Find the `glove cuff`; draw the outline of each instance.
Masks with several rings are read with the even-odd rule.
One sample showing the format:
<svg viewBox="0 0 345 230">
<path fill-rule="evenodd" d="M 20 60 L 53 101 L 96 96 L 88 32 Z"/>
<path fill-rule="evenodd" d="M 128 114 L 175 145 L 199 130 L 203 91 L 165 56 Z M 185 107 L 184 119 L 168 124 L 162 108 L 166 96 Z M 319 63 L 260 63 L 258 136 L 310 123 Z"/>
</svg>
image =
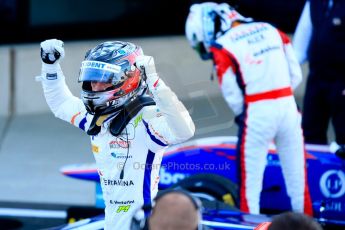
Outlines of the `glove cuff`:
<svg viewBox="0 0 345 230">
<path fill-rule="evenodd" d="M 58 73 L 56 72 L 61 71 L 61 67 L 59 63 L 49 64 L 45 64 L 47 63 L 42 62 L 42 72 L 44 71 L 46 73 Z"/>
<path fill-rule="evenodd" d="M 62 73 L 61 67 L 59 63 L 51 64 L 47 64 L 42 62 L 42 66 L 41 73 L 42 78 L 46 80 L 56 80 L 60 75 L 61 77 Z"/>
</svg>

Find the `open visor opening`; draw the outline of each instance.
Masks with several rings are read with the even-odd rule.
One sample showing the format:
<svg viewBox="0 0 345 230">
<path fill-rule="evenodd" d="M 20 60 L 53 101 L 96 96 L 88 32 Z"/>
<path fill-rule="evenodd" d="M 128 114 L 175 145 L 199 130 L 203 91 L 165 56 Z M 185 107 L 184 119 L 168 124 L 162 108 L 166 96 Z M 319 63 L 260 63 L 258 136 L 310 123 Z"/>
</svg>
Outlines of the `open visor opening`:
<svg viewBox="0 0 345 230">
<path fill-rule="evenodd" d="M 97 61 L 83 61 L 80 70 L 79 78 L 78 81 L 81 82 L 88 81 L 92 81 L 116 84 L 121 81 L 125 80 L 125 75 L 120 66 Z"/>
</svg>

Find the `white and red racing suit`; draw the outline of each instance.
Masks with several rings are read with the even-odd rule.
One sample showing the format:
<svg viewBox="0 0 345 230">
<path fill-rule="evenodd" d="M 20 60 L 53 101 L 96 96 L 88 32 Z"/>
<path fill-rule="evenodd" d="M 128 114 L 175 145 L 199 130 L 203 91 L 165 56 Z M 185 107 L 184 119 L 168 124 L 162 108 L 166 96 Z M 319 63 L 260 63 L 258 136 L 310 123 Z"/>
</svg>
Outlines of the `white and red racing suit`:
<svg viewBox="0 0 345 230">
<path fill-rule="evenodd" d="M 150 204 L 158 191 L 159 173 L 160 165 L 165 147 L 169 145 L 185 141 L 193 136 L 195 129 L 194 124 L 188 112 L 172 91 L 160 80 L 154 85 L 148 84 L 157 105 L 144 107 L 136 116 L 132 118 L 120 135 L 114 136 L 110 133 L 108 128 L 111 121 L 111 117 L 104 121 L 100 133 L 90 137 L 94 157 L 96 161 L 105 203 L 105 229 L 129 229 L 133 212 L 144 204 Z M 72 95 L 65 82 L 65 78 L 60 68 L 56 80 L 43 80 L 42 83 L 46 100 L 50 108 L 56 117 L 66 121 L 83 130 L 87 131 L 94 116 L 87 112 L 83 103 L 80 99 Z M 120 174 L 124 166 L 123 179 Z"/>
<path fill-rule="evenodd" d="M 251 23 L 243 23 L 229 30 L 217 39 L 211 47 L 215 68 L 222 93 L 226 101 L 237 117 L 239 128 L 239 137 L 238 148 L 240 160 L 240 205 L 242 210 L 256 213 L 260 212 L 259 204 L 264 172 L 269 145 L 272 141 L 276 144 L 288 193 L 290 197 L 293 210 L 311 214 L 312 210 L 308 189 L 305 164 L 305 152 L 303 134 L 301 127 L 301 116 L 299 112 L 292 92 L 300 83 L 302 79 L 302 73 L 287 35 L 267 23 L 253 22 Z"/>
</svg>

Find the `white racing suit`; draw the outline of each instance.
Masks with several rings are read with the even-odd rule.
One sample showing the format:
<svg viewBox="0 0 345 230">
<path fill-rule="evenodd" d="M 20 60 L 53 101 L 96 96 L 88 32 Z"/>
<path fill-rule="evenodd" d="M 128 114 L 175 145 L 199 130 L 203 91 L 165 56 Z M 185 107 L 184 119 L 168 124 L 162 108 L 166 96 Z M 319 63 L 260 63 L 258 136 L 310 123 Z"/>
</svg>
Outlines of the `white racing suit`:
<svg viewBox="0 0 345 230">
<path fill-rule="evenodd" d="M 148 84 L 153 95 L 156 105 L 144 107 L 128 124 L 120 135 L 114 136 L 110 133 L 108 128 L 111 118 L 104 122 L 99 134 L 91 137 L 92 151 L 96 161 L 105 203 L 105 229 L 129 229 L 133 212 L 144 204 L 150 204 L 158 191 L 159 173 L 160 165 L 165 147 L 169 145 L 185 141 L 193 136 L 195 129 L 194 124 L 188 112 L 172 91 L 160 79 L 155 86 Z M 73 96 L 65 83 L 65 79 L 60 67 L 55 81 L 44 79 L 46 73 L 42 72 L 44 94 L 48 104 L 55 116 L 87 132 L 94 115 L 87 113 L 83 102 L 78 98 Z M 119 179 L 122 167 L 124 167 L 123 180 Z"/>
<path fill-rule="evenodd" d="M 309 213 L 312 212 L 306 177 L 304 140 L 301 125 L 301 116 L 299 112 L 292 92 L 300 83 L 302 79 L 302 73 L 287 35 L 266 23 L 252 22 L 254 23 L 244 23 L 227 31 L 223 36 L 219 37 L 211 47 L 215 68 L 222 93 L 226 101 L 237 117 L 237 121 L 240 126 L 238 148 L 240 164 L 240 205 L 242 210 L 253 213 L 260 213 L 259 203 L 267 154 L 270 142 L 274 141 L 278 152 L 287 188 L 287 192 L 291 199 L 292 210 Z"/>
</svg>

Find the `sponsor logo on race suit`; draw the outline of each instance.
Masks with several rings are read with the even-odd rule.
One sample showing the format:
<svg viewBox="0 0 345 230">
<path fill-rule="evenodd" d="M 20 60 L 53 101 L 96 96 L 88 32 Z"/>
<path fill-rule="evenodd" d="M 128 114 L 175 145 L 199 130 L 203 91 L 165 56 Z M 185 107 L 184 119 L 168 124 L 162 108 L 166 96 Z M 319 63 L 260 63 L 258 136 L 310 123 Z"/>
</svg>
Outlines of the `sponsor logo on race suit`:
<svg viewBox="0 0 345 230">
<path fill-rule="evenodd" d="M 134 200 L 120 201 L 114 200 L 110 200 L 109 203 L 112 204 L 119 205 L 117 204 L 124 205 L 133 204 L 134 202 Z"/>
<path fill-rule="evenodd" d="M 127 143 L 127 140 L 123 140 L 119 138 L 117 138 L 117 139 L 110 142 L 109 145 L 110 149 L 125 148 L 126 148 L 130 147 L 131 143 L 130 139 Z"/>
<path fill-rule="evenodd" d="M 124 159 L 129 158 L 129 159 L 133 157 L 132 155 L 128 155 L 128 158 L 126 153 L 118 152 L 119 153 L 112 152 L 111 155 L 113 158 L 120 159 Z"/>
<path fill-rule="evenodd" d="M 124 186 L 122 187 L 134 186 L 134 184 L 133 180 L 127 180 L 115 179 L 113 180 L 102 178 L 103 184 L 105 186 Z"/>
<path fill-rule="evenodd" d="M 256 27 L 252 27 L 245 32 L 246 31 L 244 31 L 240 33 L 235 33 L 231 38 L 232 41 L 237 41 L 239 40 L 248 38 L 250 36 L 257 35 L 262 32 L 268 30 L 268 27 L 267 27 L 263 24 L 259 25 L 254 26 Z"/>
<path fill-rule="evenodd" d="M 143 113 L 141 113 L 141 115 L 140 113 L 134 121 L 134 127 L 135 129 L 138 125 L 141 120 L 142 122 Z"/>
<path fill-rule="evenodd" d="M 119 206 L 116 212 L 118 213 L 123 212 L 128 212 L 129 208 L 130 210 L 131 205 L 121 205 L 123 206 Z"/>
<path fill-rule="evenodd" d="M 99 146 L 93 145 L 92 146 L 92 152 L 96 154 L 100 152 L 100 150 Z"/>
</svg>

